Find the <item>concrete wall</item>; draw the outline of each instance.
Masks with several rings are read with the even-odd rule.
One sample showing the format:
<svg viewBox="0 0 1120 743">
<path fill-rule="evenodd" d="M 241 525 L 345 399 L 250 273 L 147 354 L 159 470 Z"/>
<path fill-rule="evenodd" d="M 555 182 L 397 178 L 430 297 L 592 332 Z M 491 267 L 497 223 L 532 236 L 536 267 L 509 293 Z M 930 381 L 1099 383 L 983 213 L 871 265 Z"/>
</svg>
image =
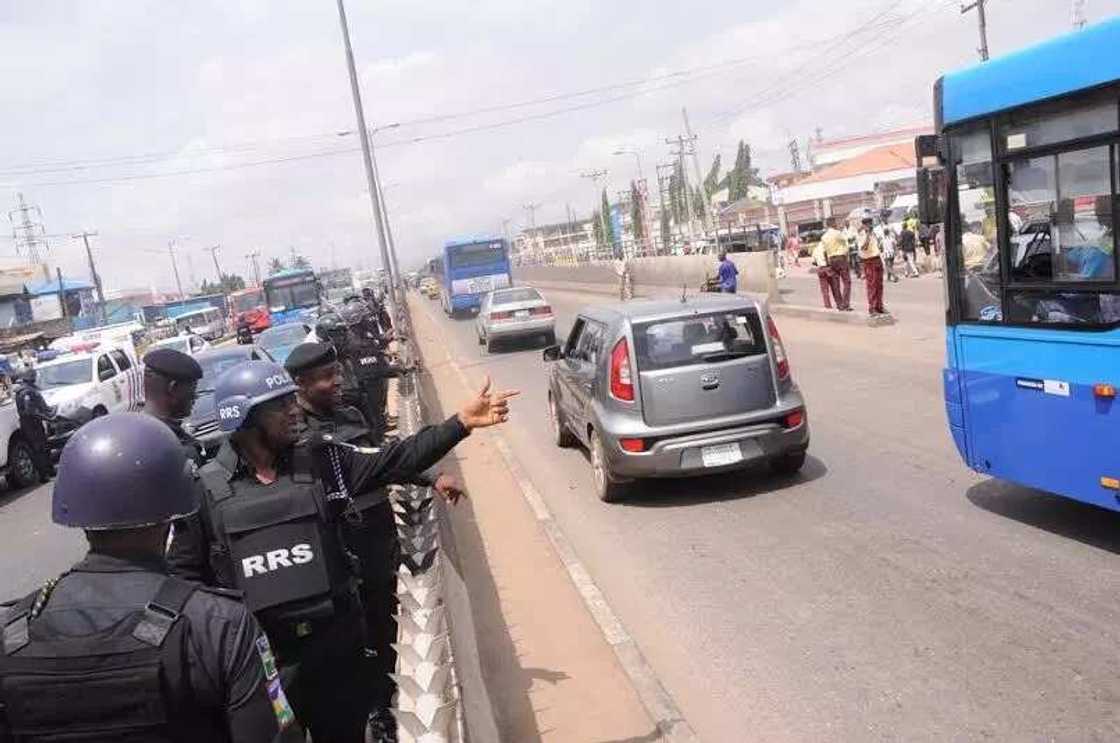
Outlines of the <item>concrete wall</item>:
<svg viewBox="0 0 1120 743">
<path fill-rule="evenodd" d="M 687 286 L 690 292 L 698 290 L 707 276 L 715 275 L 718 261 L 715 256 L 701 255 L 636 258 L 630 262 L 635 291 L 640 293 L 644 287 L 661 288 Z M 612 262 L 557 266 L 519 266 L 514 269 L 515 280 L 525 282 L 567 282 L 572 283 L 617 285 L 618 277 Z M 739 270 L 738 290 L 742 292 L 758 293 L 767 296 L 772 303 L 780 301 L 774 272 L 773 257 L 767 252 L 729 254 Z"/>
</svg>

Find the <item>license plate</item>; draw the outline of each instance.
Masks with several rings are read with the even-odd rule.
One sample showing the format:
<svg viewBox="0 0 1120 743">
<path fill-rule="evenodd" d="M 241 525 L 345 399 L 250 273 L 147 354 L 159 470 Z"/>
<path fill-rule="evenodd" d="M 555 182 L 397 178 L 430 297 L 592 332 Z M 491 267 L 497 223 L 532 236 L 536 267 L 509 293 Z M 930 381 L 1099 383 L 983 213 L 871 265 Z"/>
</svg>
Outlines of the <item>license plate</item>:
<svg viewBox="0 0 1120 743">
<path fill-rule="evenodd" d="M 529 317 L 530 313 L 528 310 L 518 310 L 513 314 L 517 318 L 525 318 Z"/>
<path fill-rule="evenodd" d="M 742 460 L 743 456 L 738 442 L 729 444 L 724 444 L 702 447 L 701 452 L 702 460 L 704 467 L 715 467 L 724 466 L 736 463 Z"/>
</svg>

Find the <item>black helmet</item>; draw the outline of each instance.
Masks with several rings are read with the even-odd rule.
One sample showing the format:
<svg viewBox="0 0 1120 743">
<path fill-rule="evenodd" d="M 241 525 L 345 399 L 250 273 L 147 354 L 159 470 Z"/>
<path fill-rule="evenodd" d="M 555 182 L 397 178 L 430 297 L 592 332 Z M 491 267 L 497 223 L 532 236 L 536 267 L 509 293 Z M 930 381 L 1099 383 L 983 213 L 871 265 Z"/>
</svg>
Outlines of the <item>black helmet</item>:
<svg viewBox="0 0 1120 743">
<path fill-rule="evenodd" d="M 358 301 L 348 302 L 340 309 L 338 314 L 342 321 L 348 326 L 352 327 L 360 324 L 365 320 L 367 313 L 365 306 L 359 299 Z"/>
<path fill-rule="evenodd" d="M 193 473 L 182 446 L 168 426 L 154 417 L 138 413 L 119 413 L 95 419 L 77 430 L 62 450 L 57 478 L 52 497 L 52 520 L 59 525 L 95 530 L 133 528 L 163 523 L 197 512 L 199 504 Z"/>
<path fill-rule="evenodd" d="M 251 360 L 240 363 L 222 374 L 216 381 L 214 394 L 221 430 L 228 433 L 238 430 L 248 418 L 252 409 L 259 404 L 293 393 L 297 390 L 297 386 L 283 367 L 271 361 Z"/>
<path fill-rule="evenodd" d="M 318 318 L 316 325 L 316 333 L 320 338 L 325 340 L 335 334 L 346 331 L 346 325 L 337 312 L 329 312 Z"/>
</svg>

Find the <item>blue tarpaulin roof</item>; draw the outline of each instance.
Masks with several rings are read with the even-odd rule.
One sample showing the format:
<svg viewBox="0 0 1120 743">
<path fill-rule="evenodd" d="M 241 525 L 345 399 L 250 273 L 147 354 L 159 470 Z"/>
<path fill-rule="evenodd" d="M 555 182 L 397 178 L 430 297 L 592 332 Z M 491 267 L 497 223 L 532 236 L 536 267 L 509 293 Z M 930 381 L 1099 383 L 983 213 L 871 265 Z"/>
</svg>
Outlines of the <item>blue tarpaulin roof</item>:
<svg viewBox="0 0 1120 743">
<path fill-rule="evenodd" d="M 30 283 L 25 286 L 27 293 L 33 296 L 39 296 L 49 294 L 59 294 L 60 288 L 58 280 L 54 280 L 47 282 L 40 282 Z M 83 280 L 63 279 L 61 290 L 67 292 L 74 291 L 89 290 L 94 288 L 92 284 Z"/>
</svg>

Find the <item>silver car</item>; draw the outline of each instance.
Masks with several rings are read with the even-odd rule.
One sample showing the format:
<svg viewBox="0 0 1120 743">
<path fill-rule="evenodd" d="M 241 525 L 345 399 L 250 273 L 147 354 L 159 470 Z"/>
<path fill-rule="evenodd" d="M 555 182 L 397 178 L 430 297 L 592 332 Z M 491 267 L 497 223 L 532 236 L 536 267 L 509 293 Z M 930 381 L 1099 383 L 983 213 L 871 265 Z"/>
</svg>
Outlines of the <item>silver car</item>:
<svg viewBox="0 0 1120 743">
<path fill-rule="evenodd" d="M 603 501 L 614 501 L 624 495 L 625 483 L 638 478 L 687 476 L 727 471 L 755 462 L 766 461 L 775 473 L 794 475 L 804 464 L 809 438 L 805 401 L 793 379 L 781 338 L 764 301 L 737 295 L 709 295 L 680 300 L 640 301 L 588 307 L 579 313 L 564 345 L 546 348 L 543 356 L 550 363 L 548 405 L 555 444 L 566 447 L 579 442 L 589 448 L 596 492 Z"/>
<path fill-rule="evenodd" d="M 526 285 L 489 292 L 482 300 L 476 320 L 476 331 L 479 342 L 489 353 L 499 341 L 537 337 L 543 338 L 546 345 L 551 345 L 556 343 L 554 313 L 548 302 L 537 289 Z"/>
</svg>

